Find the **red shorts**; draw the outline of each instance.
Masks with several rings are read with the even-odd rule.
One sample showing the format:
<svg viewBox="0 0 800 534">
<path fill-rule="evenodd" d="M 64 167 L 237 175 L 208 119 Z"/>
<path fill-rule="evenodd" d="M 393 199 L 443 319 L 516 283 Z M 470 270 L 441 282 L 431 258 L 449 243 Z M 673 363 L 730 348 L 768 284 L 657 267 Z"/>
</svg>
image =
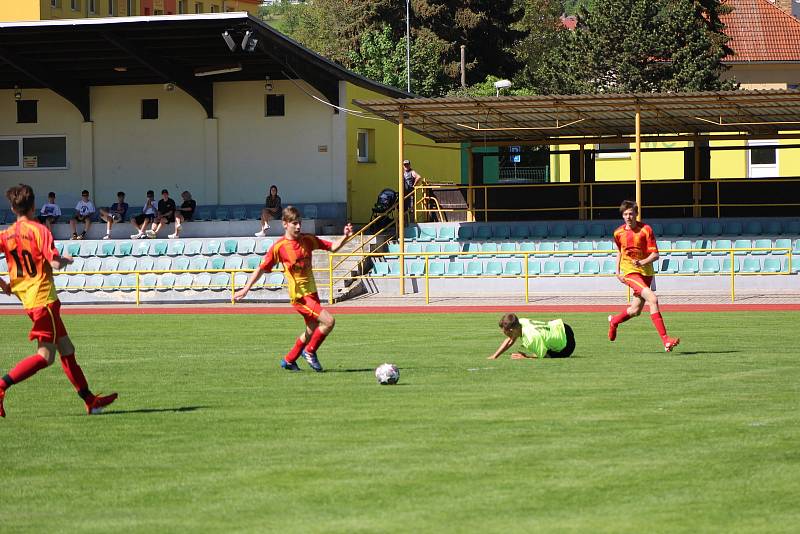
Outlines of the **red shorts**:
<svg viewBox="0 0 800 534">
<path fill-rule="evenodd" d="M 292 302 L 292 306 L 302 315 L 307 325 L 312 322 L 317 322 L 322 311 L 322 307 L 317 293 L 310 293 Z"/>
<path fill-rule="evenodd" d="M 655 290 L 654 277 L 652 276 L 645 276 L 636 272 L 629 273 L 624 276 L 624 283 L 632 289 L 635 296 L 640 296 L 642 289 L 649 288 Z"/>
<path fill-rule="evenodd" d="M 60 313 L 61 302 L 57 300 L 45 306 L 32 309 L 26 310 L 33 323 L 29 336 L 29 340 L 37 340 L 41 342 L 54 343 L 60 338 L 68 335 L 65 327 L 62 321 Z"/>
</svg>

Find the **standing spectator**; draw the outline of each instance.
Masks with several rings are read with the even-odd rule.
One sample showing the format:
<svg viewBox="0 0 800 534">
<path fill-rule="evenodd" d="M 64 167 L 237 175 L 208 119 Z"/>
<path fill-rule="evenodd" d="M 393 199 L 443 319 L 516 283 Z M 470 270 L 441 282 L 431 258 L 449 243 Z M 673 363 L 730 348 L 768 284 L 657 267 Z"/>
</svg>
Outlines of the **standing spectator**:
<svg viewBox="0 0 800 534">
<path fill-rule="evenodd" d="M 156 218 L 153 222 L 150 230 L 146 232 L 148 238 L 155 238 L 164 224 L 169 224 L 175 221 L 176 205 L 175 201 L 169 197 L 168 189 L 162 189 L 162 199 L 158 201 Z"/>
<path fill-rule="evenodd" d="M 125 201 L 125 193 L 121 191 L 117 193 L 117 203 L 112 204 L 110 208 L 100 208 L 100 218 L 106 222 L 107 228 L 106 235 L 102 238 L 105 240 L 110 239 L 111 235 L 111 229 L 114 223 L 123 222 L 129 206 Z"/>
<path fill-rule="evenodd" d="M 179 238 L 183 222 L 192 221 L 196 208 L 196 201 L 192 197 L 190 191 L 184 191 L 181 195 L 183 200 L 182 204 L 177 210 L 175 214 L 175 232 L 167 236 L 171 239 Z"/>
<path fill-rule="evenodd" d="M 45 224 L 48 229 L 52 231 L 51 225 L 57 222 L 58 219 L 61 215 L 60 207 L 56 203 L 56 196 L 54 192 L 48 192 L 48 201 L 42 206 L 38 219 L 40 223 Z"/>
<path fill-rule="evenodd" d="M 137 233 L 130 236 L 133 239 L 138 239 L 145 238 L 145 230 L 149 224 L 153 222 L 157 211 L 154 199 L 154 190 L 148 190 L 146 194 L 146 201 L 142 209 L 142 213 L 131 219 L 132 225 L 137 229 Z"/>
<path fill-rule="evenodd" d="M 72 231 L 71 239 L 84 239 L 92 223 L 91 219 L 96 210 L 94 204 L 90 199 L 88 190 L 82 190 L 81 199 L 75 207 L 76 211 L 75 215 L 70 220 L 70 224 Z M 77 234 L 77 222 L 84 222 L 84 229 L 80 235 Z"/>
<path fill-rule="evenodd" d="M 404 198 L 410 194 L 413 193 L 414 189 L 423 179 L 411 166 L 410 160 L 403 160 Z M 414 196 L 412 195 L 406 200 L 404 205 L 406 211 L 410 211 L 409 222 L 414 222 L 413 211 Z"/>
<path fill-rule="evenodd" d="M 281 198 L 278 194 L 278 189 L 276 185 L 272 185 L 269 190 L 269 194 L 266 198 L 265 203 L 265 207 L 262 209 L 261 218 L 262 229 L 254 235 L 257 237 L 264 237 L 266 234 L 266 230 L 270 229 L 269 221 L 278 217 L 282 213 Z"/>
</svg>

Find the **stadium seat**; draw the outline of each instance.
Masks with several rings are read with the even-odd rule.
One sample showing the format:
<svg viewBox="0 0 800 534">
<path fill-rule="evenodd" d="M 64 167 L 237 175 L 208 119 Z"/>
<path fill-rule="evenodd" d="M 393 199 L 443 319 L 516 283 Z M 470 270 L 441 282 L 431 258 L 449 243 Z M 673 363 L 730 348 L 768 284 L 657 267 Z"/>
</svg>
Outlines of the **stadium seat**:
<svg viewBox="0 0 800 534">
<path fill-rule="evenodd" d="M 541 242 L 539 246 L 539 252 L 545 254 L 540 254 L 541 257 L 552 255 L 551 253 L 555 250 L 555 246 L 556 246 L 554 242 L 549 241 L 547 242 Z"/>
<path fill-rule="evenodd" d="M 227 207 L 217 207 L 214 211 L 213 219 L 219 221 L 225 221 L 229 220 L 229 212 Z"/>
<path fill-rule="evenodd" d="M 753 248 L 772 248 L 772 241 L 769 239 L 756 239 L 753 243 Z M 772 252 L 768 250 L 755 250 L 750 253 L 753 255 L 766 255 Z"/>
<path fill-rule="evenodd" d="M 684 231 L 682 223 L 678 222 L 670 222 L 665 225 L 663 234 L 670 236 L 679 237 L 684 235 Z"/>
<path fill-rule="evenodd" d="M 503 270 L 502 274 L 505 276 L 518 276 L 522 275 L 522 263 L 516 260 L 506 262 L 503 266 Z"/>
<path fill-rule="evenodd" d="M 463 276 L 464 272 L 464 264 L 459 262 L 451 262 L 447 264 L 446 276 Z"/>
<path fill-rule="evenodd" d="M 762 272 L 769 273 L 777 273 L 782 271 L 781 260 L 778 258 L 765 258 L 763 265 Z"/>
<path fill-rule="evenodd" d="M 166 254 L 170 256 L 179 256 L 183 254 L 185 246 L 185 242 L 181 240 L 177 239 L 169 242 Z"/>
<path fill-rule="evenodd" d="M 511 238 L 518 240 L 523 239 L 527 239 L 529 236 L 529 228 L 527 224 L 520 223 L 516 223 L 511 226 L 511 230 L 510 234 Z"/>
<path fill-rule="evenodd" d="M 491 226 L 487 225 L 480 225 L 476 228 L 474 237 L 475 239 L 484 240 L 488 240 L 492 238 L 492 230 Z"/>
<path fill-rule="evenodd" d="M 792 220 L 794 221 L 786 221 L 783 226 L 783 234 L 788 235 L 800 235 L 800 221 Z"/>
<path fill-rule="evenodd" d="M 679 267 L 677 259 L 665 258 L 660 261 L 658 268 L 658 272 L 668 274 L 673 274 L 679 272 Z"/>
<path fill-rule="evenodd" d="M 696 251 L 692 253 L 695 256 L 704 256 L 709 254 L 709 251 L 702 249 L 711 249 L 711 244 L 710 240 L 704 239 L 699 239 L 694 242 L 693 247 Z"/>
<path fill-rule="evenodd" d="M 206 289 L 210 286 L 212 277 L 210 273 L 204 273 L 195 274 L 191 286 L 192 289 Z"/>
<path fill-rule="evenodd" d="M 569 259 L 564 261 L 562 267 L 561 274 L 574 275 L 579 274 L 580 270 L 580 261 L 576 260 Z"/>
<path fill-rule="evenodd" d="M 441 248 L 440 244 L 436 243 L 425 243 L 422 248 L 422 252 L 430 254 L 437 254 L 441 252 Z M 432 258 L 436 256 L 430 256 Z"/>
<path fill-rule="evenodd" d="M 263 208 L 264 207 L 258 206 L 254 207 L 249 208 L 248 213 L 248 219 L 251 219 L 260 220 Z"/>
<path fill-rule="evenodd" d="M 792 255 L 796 255 L 800 254 L 800 239 L 797 239 L 794 241 L 794 245 L 792 251 Z"/>
<path fill-rule="evenodd" d="M 760 259 L 755 257 L 745 257 L 741 268 L 742 272 L 747 273 L 757 273 L 761 271 L 761 266 Z"/>
<path fill-rule="evenodd" d="M 122 257 L 131 255 L 133 246 L 133 242 L 127 241 L 123 241 L 116 244 L 115 256 Z"/>
<path fill-rule="evenodd" d="M 263 256 L 269 249 L 273 244 L 273 239 L 259 239 L 256 243 L 255 253 Z"/>
<path fill-rule="evenodd" d="M 674 242 L 673 247 L 670 254 L 674 256 L 685 256 L 690 254 L 689 250 L 692 249 L 692 242 L 688 240 L 678 240 Z"/>
<path fill-rule="evenodd" d="M 417 226 L 407 226 L 404 230 L 404 240 L 416 240 L 419 235 L 419 230 Z"/>
<path fill-rule="evenodd" d="M 422 242 L 426 242 L 435 241 L 437 237 L 437 232 L 435 227 L 427 226 L 419 227 L 419 233 L 416 239 Z"/>
<path fill-rule="evenodd" d="M 154 290 L 158 282 L 158 275 L 151 273 L 147 273 L 139 276 L 140 291 L 145 291 Z"/>
<path fill-rule="evenodd" d="M 390 264 L 389 265 L 389 275 L 392 276 L 398 276 L 399 274 L 399 262 L 397 261 L 390 261 L 386 263 Z"/>
<path fill-rule="evenodd" d="M 93 257 L 85 259 L 83 267 L 81 270 L 85 272 L 90 272 L 101 271 L 102 259 L 96 257 Z"/>
<path fill-rule="evenodd" d="M 585 275 L 595 275 L 600 273 L 600 266 L 598 260 L 584 260 L 581 266 L 580 274 Z"/>
<path fill-rule="evenodd" d="M 473 242 L 468 242 L 464 244 L 462 252 L 466 253 L 461 256 L 463 258 L 475 258 L 475 252 L 480 251 L 480 244 Z"/>
<path fill-rule="evenodd" d="M 173 290 L 176 280 L 176 275 L 172 273 L 165 273 L 158 276 L 157 283 L 157 290 L 162 291 Z"/>
<path fill-rule="evenodd" d="M 721 235 L 723 231 L 723 227 L 721 223 L 717 221 L 710 221 L 705 223 L 704 230 L 703 234 L 707 236 L 717 236 Z"/>
<path fill-rule="evenodd" d="M 657 236 L 663 235 L 665 232 L 664 226 L 662 223 L 658 222 L 651 222 L 653 223 L 649 223 L 655 234 Z"/>
<path fill-rule="evenodd" d="M 1 258 L 0 259 L 0 273 L 7 273 L 8 271 L 8 266 L 5 257 Z"/>
<path fill-rule="evenodd" d="M 214 256 L 210 258 L 207 268 L 211 270 L 216 270 L 223 269 L 225 264 L 225 258 L 221 256 Z"/>
<path fill-rule="evenodd" d="M 547 223 L 534 223 L 531 228 L 531 234 L 530 232 L 531 237 L 539 239 L 543 239 L 548 237 L 549 233 L 549 229 Z"/>
<path fill-rule="evenodd" d="M 555 223 L 550 227 L 548 235 L 551 238 L 565 238 L 567 234 L 567 229 L 566 224 L 562 223 Z"/>
<path fill-rule="evenodd" d="M 762 226 L 760 222 L 756 221 L 748 221 L 744 223 L 743 232 L 746 235 L 752 235 L 754 236 L 762 234 Z"/>
<path fill-rule="evenodd" d="M 597 241 L 595 248 L 595 253 L 594 251 L 593 256 L 608 256 L 616 253 L 616 249 L 614 243 L 608 240 Z"/>
<path fill-rule="evenodd" d="M 469 240 L 473 238 L 473 230 L 471 226 L 465 226 L 463 225 L 458 227 L 457 236 L 459 240 Z"/>
<path fill-rule="evenodd" d="M 697 259 L 691 258 L 687 258 L 682 261 L 680 265 L 679 272 L 683 274 L 695 274 L 699 272 L 699 263 Z"/>
<path fill-rule="evenodd" d="M 443 254 L 438 257 L 442 258 L 455 258 L 460 251 L 460 245 L 456 242 L 448 242 L 443 244 L 441 249 Z"/>
<path fill-rule="evenodd" d="M 258 256 L 248 256 L 245 263 L 245 266 L 248 270 L 253 271 L 261 264 L 262 258 Z"/>
<path fill-rule="evenodd" d="M 519 244 L 519 252 L 536 252 L 537 248 L 536 247 L 536 243 L 532 242 L 523 242 Z M 528 256 L 531 258 L 536 257 L 533 255 Z"/>
<path fill-rule="evenodd" d="M 606 236 L 605 225 L 597 223 L 589 224 L 586 237 L 591 238 L 602 238 Z"/>
<path fill-rule="evenodd" d="M 502 274 L 503 270 L 502 264 L 498 261 L 488 261 L 485 266 L 483 274 L 489 276 L 497 276 Z"/>
<path fill-rule="evenodd" d="M 574 243 L 571 241 L 562 241 L 557 243 L 557 250 L 560 252 L 565 252 L 572 253 L 574 250 Z M 567 255 L 563 254 L 558 257 L 568 257 L 572 254 Z"/>
<path fill-rule="evenodd" d="M 787 258 L 784 262 L 784 270 L 789 271 L 792 273 L 796 273 L 800 272 L 800 258 L 790 257 L 792 258 L 787 257 Z M 789 265 L 789 261 L 791 259 L 791 268 Z"/>
<path fill-rule="evenodd" d="M 574 239 L 577 239 L 586 237 L 588 230 L 586 224 L 582 223 L 573 223 L 568 229 L 567 236 Z"/>
<path fill-rule="evenodd" d="M 497 257 L 500 258 L 509 258 L 515 255 L 517 250 L 517 246 L 516 242 L 502 242 L 499 247 Z"/>
<path fill-rule="evenodd" d="M 398 254 L 400 250 L 400 244 L 398 243 L 389 243 L 387 247 L 388 251 L 388 253 L 391 253 L 384 256 L 388 259 L 397 259 L 398 257 L 397 253 Z"/>
<path fill-rule="evenodd" d="M 686 225 L 683 235 L 690 237 L 697 237 L 703 235 L 703 227 L 701 223 L 696 221 L 689 221 Z"/>
<path fill-rule="evenodd" d="M 671 241 L 667 240 L 657 240 L 656 245 L 658 249 L 660 254 L 664 255 L 664 254 L 668 255 L 671 251 L 672 245 Z"/>
<path fill-rule="evenodd" d="M 732 248 L 732 244 L 731 240 L 727 239 L 718 239 L 714 241 L 713 250 L 710 255 L 725 255 L 729 254 L 728 249 Z"/>
<path fill-rule="evenodd" d="M 543 264 L 542 273 L 545 275 L 556 275 L 560 273 L 560 262 L 557 260 L 546 260 Z"/>
<path fill-rule="evenodd" d="M 411 242 L 406 244 L 405 251 L 406 252 L 405 257 L 406 260 L 411 259 L 417 257 L 422 251 L 422 244 L 420 243 Z"/>
<path fill-rule="evenodd" d="M 231 209 L 230 214 L 230 220 L 247 220 L 247 207 L 236 207 Z"/>
<path fill-rule="evenodd" d="M 78 257 L 73 257 L 73 263 L 66 266 L 65 271 L 70 272 L 78 272 L 82 270 L 84 261 L 84 258 Z"/>
<path fill-rule="evenodd" d="M 191 287 L 193 280 L 194 276 L 190 273 L 183 273 L 176 276 L 174 285 L 174 289 L 181 291 L 185 290 Z"/>
<path fill-rule="evenodd" d="M 193 220 L 200 221 L 208 221 L 212 220 L 213 216 L 212 208 L 208 206 L 202 206 L 197 208 L 196 214 Z"/>
<path fill-rule="evenodd" d="M 81 245 L 81 243 L 71 243 L 66 246 L 67 251 L 67 255 L 68 254 L 73 257 L 76 257 L 80 255 Z"/>
<path fill-rule="evenodd" d="M 196 271 L 200 271 L 205 270 L 208 262 L 207 258 L 203 256 L 199 256 L 191 258 L 189 266 L 189 270 Z"/>
<path fill-rule="evenodd" d="M 733 243 L 733 248 L 740 249 L 750 249 L 752 246 L 752 242 L 748 239 L 738 239 Z M 749 253 L 749 250 L 737 250 L 734 255 L 745 255 Z"/>
<path fill-rule="evenodd" d="M 122 281 L 122 276 L 118 274 L 114 273 L 114 274 L 107 275 L 103 278 L 102 287 L 103 291 L 112 291 L 120 288 Z"/>
<path fill-rule="evenodd" d="M 230 256 L 225 259 L 224 268 L 232 270 L 238 270 L 242 268 L 243 260 L 242 256 Z"/>
<path fill-rule="evenodd" d="M 54 243 L 54 245 L 60 256 L 63 252 L 64 247 L 63 243 L 57 241 L 57 242 Z"/>
<path fill-rule="evenodd" d="M 136 271 L 143 272 L 152 271 L 154 267 L 154 258 L 143 256 L 136 259 Z"/>
<path fill-rule="evenodd" d="M 209 240 L 204 243 L 202 252 L 206 255 L 212 255 L 219 254 L 221 243 L 216 240 Z"/>
<path fill-rule="evenodd" d="M 616 260 L 612 259 L 607 259 L 603 261 L 601 272 L 603 274 L 616 274 Z"/>
<path fill-rule="evenodd" d="M 429 276 L 443 276 L 445 272 L 445 263 L 441 261 L 430 261 L 429 264 Z"/>
<path fill-rule="evenodd" d="M 719 260 L 715 258 L 704 258 L 702 261 L 700 272 L 708 274 L 715 273 L 719 273 L 720 267 Z"/>
<path fill-rule="evenodd" d="M 303 219 L 316 219 L 318 216 L 318 212 L 316 204 L 308 204 L 303 207 Z"/>
<path fill-rule="evenodd" d="M 92 292 L 97 291 L 101 289 L 103 285 L 104 275 L 100 274 L 95 274 L 91 275 L 87 275 L 86 279 L 86 283 L 83 289 L 87 292 Z"/>
<path fill-rule="evenodd" d="M 143 256 L 147 255 L 149 251 L 150 243 L 146 240 L 138 240 L 132 245 L 131 255 L 137 257 Z"/>
<path fill-rule="evenodd" d="M 55 273 L 54 278 L 56 289 L 59 291 L 64 290 L 68 283 L 70 278 L 68 275 Z"/>
<path fill-rule="evenodd" d="M 182 271 L 189 269 L 190 259 L 186 257 L 179 257 L 174 259 L 172 266 L 173 270 Z"/>
<path fill-rule="evenodd" d="M 136 288 L 137 280 L 137 275 L 134 273 L 122 274 L 122 279 L 120 289 L 124 291 L 132 291 Z"/>
<path fill-rule="evenodd" d="M 118 268 L 120 261 L 117 257 L 110 256 L 103 259 L 100 267 L 100 271 L 111 272 L 118 270 Z"/>
<path fill-rule="evenodd" d="M 782 248 L 791 250 L 792 247 L 791 240 L 787 238 L 780 238 L 776 240 L 774 244 L 775 248 Z M 785 255 L 789 252 L 786 250 L 777 250 L 772 252 L 773 254 L 780 255 Z"/>
<path fill-rule="evenodd" d="M 75 292 L 79 291 L 86 286 L 86 276 L 82 274 L 78 274 L 69 276 L 65 287 L 66 291 Z"/>
<path fill-rule="evenodd" d="M 407 264 L 406 275 L 413 277 L 420 277 L 424 276 L 425 272 L 425 263 L 422 261 L 412 261 Z"/>
<path fill-rule="evenodd" d="M 498 246 L 497 243 L 491 242 L 486 242 L 481 245 L 481 252 L 486 254 L 482 254 L 481 257 L 482 259 L 486 259 L 496 255 L 498 250 Z"/>
<path fill-rule="evenodd" d="M 478 276 L 482 275 L 483 271 L 483 263 L 480 261 L 471 261 L 467 263 L 466 274 L 469 276 Z"/>
<path fill-rule="evenodd" d="M 239 239 L 237 243 L 236 253 L 241 255 L 245 255 L 252 254 L 255 249 L 255 244 L 256 244 L 254 239 Z"/>
<path fill-rule="evenodd" d="M 593 243 L 590 241 L 581 241 L 576 244 L 574 256 L 577 257 L 582 257 L 589 256 L 593 249 Z"/>
<path fill-rule="evenodd" d="M 162 256 L 166 254 L 168 246 L 168 243 L 163 241 L 154 241 L 151 245 L 149 249 L 149 256 Z"/>
<path fill-rule="evenodd" d="M 264 287 L 271 290 L 278 290 L 282 288 L 285 282 L 285 278 L 283 272 L 272 272 L 265 278 Z"/>
<path fill-rule="evenodd" d="M 532 258 L 528 260 L 527 267 L 527 272 L 529 276 L 537 275 L 541 275 L 541 260 Z"/>
<path fill-rule="evenodd" d="M 131 271 L 135 271 L 136 267 L 137 259 L 132 257 L 127 257 L 121 259 L 118 264 L 117 271 L 126 272 Z"/>
<path fill-rule="evenodd" d="M 223 242 L 220 252 L 222 254 L 228 255 L 231 254 L 235 254 L 237 249 L 238 244 L 237 240 L 233 239 L 228 239 Z"/>
<path fill-rule="evenodd" d="M 104 242 L 99 248 L 96 253 L 97 256 L 104 257 L 113 256 L 116 247 L 115 243 L 111 242 Z"/>
<path fill-rule="evenodd" d="M 733 236 L 737 236 L 742 234 L 742 223 L 738 221 L 726 221 L 724 224 L 724 232 L 723 230 L 724 235 Z"/>
<path fill-rule="evenodd" d="M 247 273 L 235 273 L 234 276 L 234 285 L 236 288 L 240 288 L 244 286 L 248 280 L 249 276 Z"/>
<path fill-rule="evenodd" d="M 782 228 L 781 222 L 777 220 L 768 220 L 763 225 L 763 234 L 770 236 L 777 236 L 783 233 Z"/>
<path fill-rule="evenodd" d="M 497 225 L 492 228 L 492 237 L 495 239 L 510 239 L 510 227 L 506 225 Z"/>
<path fill-rule="evenodd" d="M 230 274 L 226 272 L 221 272 L 213 274 L 210 284 L 213 291 L 221 291 L 230 288 Z"/>
<path fill-rule="evenodd" d="M 456 236 L 456 230 L 454 226 L 441 226 L 438 231 L 437 240 L 446 242 L 455 240 Z"/>
<path fill-rule="evenodd" d="M 157 258 L 154 264 L 154 271 L 169 271 L 172 267 L 172 258 L 167 256 L 163 256 Z"/>
</svg>

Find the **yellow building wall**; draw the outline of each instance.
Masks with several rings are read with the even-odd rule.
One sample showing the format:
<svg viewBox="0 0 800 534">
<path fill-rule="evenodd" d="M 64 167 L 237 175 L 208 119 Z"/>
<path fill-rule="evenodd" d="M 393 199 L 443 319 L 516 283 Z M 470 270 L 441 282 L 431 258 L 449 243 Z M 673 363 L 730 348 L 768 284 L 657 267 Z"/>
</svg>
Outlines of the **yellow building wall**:
<svg viewBox="0 0 800 534">
<path fill-rule="evenodd" d="M 743 178 L 747 177 L 747 152 L 742 150 L 711 151 L 710 160 L 710 175 L 711 179 L 737 178 Z M 708 145 L 712 148 L 717 147 L 745 147 L 745 141 L 729 140 L 727 141 L 710 141 Z"/>
<path fill-rule="evenodd" d="M 2 0 L 0 3 L 0 21 L 27 21 L 42 20 L 41 13 L 40 4 L 44 4 L 44 0 Z"/>
<path fill-rule="evenodd" d="M 642 180 L 658 180 L 683 179 L 683 152 L 651 152 L 642 154 Z M 595 163 L 595 181 L 600 182 L 635 180 L 636 172 L 635 157 L 634 153 L 624 154 L 608 157 L 596 156 Z M 568 182 L 570 175 L 570 154 L 556 154 L 551 156 L 551 182 Z M 642 144 L 642 149 L 651 148 L 671 148 L 676 149 L 689 147 L 689 142 L 647 142 Z M 554 150 L 580 150 L 578 145 L 564 145 L 559 147 L 553 147 Z M 587 145 L 586 150 L 594 149 L 595 145 Z"/>
<path fill-rule="evenodd" d="M 346 130 L 346 163 L 349 217 L 353 222 L 362 223 L 369 221 L 378 193 L 385 188 L 398 189 L 399 162 L 398 153 L 398 125 L 382 120 L 373 120 L 348 114 Z M 435 182 L 461 183 L 461 153 L 460 146 L 456 144 L 437 144 L 430 140 L 406 129 L 404 133 L 405 149 L 405 159 L 410 159 L 412 166 L 426 181 Z M 357 131 L 364 128 L 374 134 L 373 155 L 370 162 L 358 162 L 357 153 Z M 359 109 L 351 102 L 355 99 L 374 100 L 389 98 L 384 95 L 347 83 L 344 107 Z"/>
</svg>

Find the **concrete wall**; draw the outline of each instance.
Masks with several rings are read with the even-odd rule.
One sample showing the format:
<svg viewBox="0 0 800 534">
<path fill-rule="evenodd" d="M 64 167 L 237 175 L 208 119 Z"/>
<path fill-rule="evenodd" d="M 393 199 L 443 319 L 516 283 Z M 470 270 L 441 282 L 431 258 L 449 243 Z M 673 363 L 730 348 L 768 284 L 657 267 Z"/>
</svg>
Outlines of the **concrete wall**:
<svg viewBox="0 0 800 534">
<path fill-rule="evenodd" d="M 800 84 L 800 64 L 794 63 L 746 63 L 742 64 L 731 64 L 729 69 L 722 74 L 723 79 L 733 79 L 740 84 L 741 89 L 786 89 L 790 86 L 796 86 Z"/>
</svg>

